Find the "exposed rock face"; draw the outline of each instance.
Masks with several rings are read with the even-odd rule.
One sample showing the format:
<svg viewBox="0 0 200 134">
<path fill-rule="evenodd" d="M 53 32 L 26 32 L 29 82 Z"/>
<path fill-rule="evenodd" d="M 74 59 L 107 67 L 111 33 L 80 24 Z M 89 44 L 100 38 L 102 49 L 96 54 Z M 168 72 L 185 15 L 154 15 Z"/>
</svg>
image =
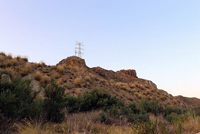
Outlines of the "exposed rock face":
<svg viewBox="0 0 200 134">
<path fill-rule="evenodd" d="M 135 70 L 131 69 L 127 69 L 129 70 L 121 70 L 116 72 L 119 73 L 132 76 L 133 77 L 138 78 Z"/>
<path fill-rule="evenodd" d="M 64 64 L 68 66 L 68 65 L 82 67 L 87 67 L 85 61 L 85 60 L 75 56 L 70 56 L 72 57 L 69 57 L 65 59 L 64 59 L 57 64 Z"/>
<path fill-rule="evenodd" d="M 100 76 L 106 79 L 107 80 L 112 80 L 110 79 L 117 81 L 125 81 L 125 78 L 121 75 L 115 72 L 110 70 L 106 70 L 100 67 L 93 67 L 95 68 L 91 68 L 91 70 Z"/>
<path fill-rule="evenodd" d="M 180 96 L 178 96 L 174 97 L 182 101 L 190 107 L 199 107 L 200 105 L 200 99 L 193 97 L 192 98 Z"/>
<path fill-rule="evenodd" d="M 153 88 L 157 88 L 157 85 L 151 81 L 150 80 L 140 79 L 140 83 L 141 82 L 144 84 L 149 86 Z"/>
</svg>

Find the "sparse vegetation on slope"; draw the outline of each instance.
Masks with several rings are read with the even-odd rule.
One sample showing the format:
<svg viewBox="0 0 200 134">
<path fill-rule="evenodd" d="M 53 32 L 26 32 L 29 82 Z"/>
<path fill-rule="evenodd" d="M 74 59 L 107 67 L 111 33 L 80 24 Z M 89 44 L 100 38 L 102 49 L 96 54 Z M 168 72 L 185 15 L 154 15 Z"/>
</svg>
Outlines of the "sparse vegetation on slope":
<svg viewBox="0 0 200 134">
<path fill-rule="evenodd" d="M 137 77 L 135 70 L 122 70 L 117 72 L 105 70 L 101 68 L 88 68 L 85 64 L 85 60 L 75 57 L 71 57 L 63 60 L 55 66 L 48 66 L 43 63 L 29 63 L 27 58 L 15 57 L 1 53 L 0 58 L 0 125 L 0 133 L 25 133 L 29 132 L 48 133 L 100 133 L 105 134 L 118 133 L 155 134 L 153 133 L 166 134 L 188 132 L 198 132 L 200 128 L 198 127 L 199 123 L 199 108 L 190 110 L 183 108 L 187 106 L 182 100 L 176 98 L 164 91 L 157 89 L 156 85 L 150 81 L 144 80 Z"/>
</svg>

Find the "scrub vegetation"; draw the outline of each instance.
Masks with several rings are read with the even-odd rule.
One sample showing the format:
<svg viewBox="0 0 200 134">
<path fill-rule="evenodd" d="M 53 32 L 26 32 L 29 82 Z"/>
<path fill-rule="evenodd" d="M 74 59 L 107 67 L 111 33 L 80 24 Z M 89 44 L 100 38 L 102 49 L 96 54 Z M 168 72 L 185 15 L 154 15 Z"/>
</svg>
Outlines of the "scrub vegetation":
<svg viewBox="0 0 200 134">
<path fill-rule="evenodd" d="M 168 134 L 195 133 L 200 132 L 200 107 L 193 108 L 187 107 L 182 101 L 163 91 L 158 89 L 149 81 L 137 78 L 136 74 L 133 70 L 115 72 L 104 70 L 100 68 L 87 68 L 83 60 L 74 57 L 61 61 L 57 66 L 49 66 L 44 63 L 29 63 L 27 58 L 17 57 L 0 53 L 0 133 L 7 134 L 55 134 L 74 134 L 78 133 L 91 134 Z"/>
</svg>

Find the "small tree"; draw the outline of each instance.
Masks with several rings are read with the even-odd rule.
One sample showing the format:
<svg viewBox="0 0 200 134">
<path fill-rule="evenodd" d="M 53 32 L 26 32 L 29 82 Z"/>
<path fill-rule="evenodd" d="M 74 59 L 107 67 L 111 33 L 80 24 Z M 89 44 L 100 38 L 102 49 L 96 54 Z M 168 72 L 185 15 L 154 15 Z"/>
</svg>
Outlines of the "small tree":
<svg viewBox="0 0 200 134">
<path fill-rule="evenodd" d="M 65 95 L 64 94 L 65 89 L 63 87 L 59 87 L 55 82 L 53 79 L 52 79 L 49 85 L 46 86 L 44 92 L 45 96 L 44 103 L 44 109 L 47 122 L 48 121 L 54 122 L 58 123 L 56 122 L 61 122 L 64 118 L 64 112 L 62 112 L 65 103 L 64 102 Z"/>
<path fill-rule="evenodd" d="M 34 103 L 36 102 L 35 99 L 37 95 L 40 92 L 33 91 L 31 85 L 30 87 L 31 80 L 25 79 L 23 79 L 19 77 L 15 77 L 12 81 L 7 79 L 3 79 L 1 76 L 3 75 L 1 73 L 0 75 L 0 115 L 5 117 L 12 118 L 16 118 L 20 119 L 27 118 L 35 118 L 39 116 L 40 115 L 39 111 L 36 112 L 34 109 L 39 106 L 38 103 Z M 32 111 L 35 111 L 34 115 L 32 112 Z M 38 108 L 41 109 L 41 108 L 42 107 Z"/>
</svg>

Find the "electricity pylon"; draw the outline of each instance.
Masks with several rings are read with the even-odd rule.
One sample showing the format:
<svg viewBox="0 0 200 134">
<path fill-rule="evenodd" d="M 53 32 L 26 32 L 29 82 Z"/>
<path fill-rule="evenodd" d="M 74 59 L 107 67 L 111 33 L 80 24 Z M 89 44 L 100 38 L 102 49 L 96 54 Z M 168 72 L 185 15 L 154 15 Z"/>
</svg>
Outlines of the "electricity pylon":
<svg viewBox="0 0 200 134">
<path fill-rule="evenodd" d="M 76 45 L 78 47 L 75 47 L 75 56 L 79 56 L 78 57 L 82 58 L 82 53 L 83 55 L 82 50 L 85 50 L 81 48 L 83 46 L 82 42 L 77 42 Z"/>
</svg>

